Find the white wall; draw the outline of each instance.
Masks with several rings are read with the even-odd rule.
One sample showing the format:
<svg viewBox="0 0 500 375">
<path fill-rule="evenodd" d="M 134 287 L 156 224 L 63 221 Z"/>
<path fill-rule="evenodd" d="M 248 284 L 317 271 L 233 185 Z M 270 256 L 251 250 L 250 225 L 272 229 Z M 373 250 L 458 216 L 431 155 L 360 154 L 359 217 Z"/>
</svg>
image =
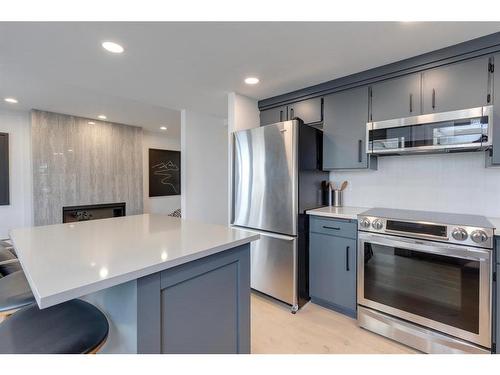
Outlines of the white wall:
<svg viewBox="0 0 500 375">
<path fill-rule="evenodd" d="M 348 179 L 349 185 L 344 195 L 344 205 L 348 206 L 396 208 L 477 214 L 493 217 L 500 217 L 500 168 L 485 168 L 484 152 L 468 153 L 401 156 L 391 156 L 378 158 L 378 171 L 360 171 L 330 172 L 330 179 L 337 182 Z"/>
<path fill-rule="evenodd" d="M 182 216 L 187 219 L 226 225 L 228 221 L 228 153 L 227 120 L 193 112 L 184 109 L 181 113 L 181 196 Z"/>
<path fill-rule="evenodd" d="M 173 150 L 180 151 L 180 137 L 170 137 L 167 129 L 165 134 L 151 132 L 144 130 L 143 135 L 143 173 L 144 207 L 144 213 L 168 214 L 181 207 L 181 196 L 149 197 L 149 169 L 148 165 L 149 161 L 149 149 L 151 148 Z"/>
<path fill-rule="evenodd" d="M 233 92 L 228 94 L 228 129 L 230 133 L 236 131 L 259 127 L 260 125 L 260 114 L 257 100 Z"/>
<path fill-rule="evenodd" d="M 29 112 L 15 111 L 0 109 L 0 132 L 9 133 L 9 142 L 10 182 L 10 206 L 0 206 L 0 238 L 6 238 L 10 229 L 19 227 L 32 225 L 32 183 L 31 160 L 31 140 L 30 135 L 31 131 L 30 118 Z"/>
<path fill-rule="evenodd" d="M 232 220 L 232 187 L 233 155 L 233 132 L 243 130 L 254 128 L 260 126 L 260 114 L 257 100 L 233 92 L 228 94 L 228 219 Z"/>
</svg>

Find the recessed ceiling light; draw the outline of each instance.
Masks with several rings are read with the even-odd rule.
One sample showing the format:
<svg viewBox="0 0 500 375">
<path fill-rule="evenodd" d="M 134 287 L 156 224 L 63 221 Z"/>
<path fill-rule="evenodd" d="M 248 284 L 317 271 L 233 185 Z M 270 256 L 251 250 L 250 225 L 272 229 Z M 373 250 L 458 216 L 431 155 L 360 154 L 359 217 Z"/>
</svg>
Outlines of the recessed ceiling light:
<svg viewBox="0 0 500 375">
<path fill-rule="evenodd" d="M 102 47 L 108 51 L 112 53 L 119 54 L 124 52 L 124 48 L 120 45 L 114 42 L 108 41 L 106 41 L 102 43 Z"/>
<path fill-rule="evenodd" d="M 165 126 L 161 126 L 160 129 L 165 131 L 166 129 L 167 131 L 167 127 Z"/>
<path fill-rule="evenodd" d="M 108 118 L 106 116 L 101 114 L 102 115 L 98 115 L 98 118 L 102 120 L 106 120 Z"/>
<path fill-rule="evenodd" d="M 10 97 L 8 97 L 4 99 L 4 101 L 10 103 L 14 104 L 18 103 L 18 100 L 14 98 Z"/>
<path fill-rule="evenodd" d="M 246 78 L 245 78 L 244 82 L 249 85 L 254 85 L 258 83 L 259 83 L 259 79 L 256 77 L 248 77 Z"/>
<path fill-rule="evenodd" d="M 89 121 L 88 124 L 91 125 L 95 125 L 95 122 L 91 121 Z"/>
</svg>

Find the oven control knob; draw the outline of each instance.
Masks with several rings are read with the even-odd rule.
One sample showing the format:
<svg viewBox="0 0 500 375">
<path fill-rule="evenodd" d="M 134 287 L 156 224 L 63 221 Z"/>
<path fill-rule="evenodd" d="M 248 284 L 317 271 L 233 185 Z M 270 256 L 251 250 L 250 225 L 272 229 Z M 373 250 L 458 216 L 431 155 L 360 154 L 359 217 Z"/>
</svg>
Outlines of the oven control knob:
<svg viewBox="0 0 500 375">
<path fill-rule="evenodd" d="M 466 240 L 468 236 L 467 232 L 462 228 L 455 228 L 452 232 L 452 236 L 455 240 L 462 241 Z"/>
<path fill-rule="evenodd" d="M 471 233 L 471 239 L 475 242 L 479 244 L 480 243 L 482 243 L 488 240 L 488 237 L 486 233 L 482 230 L 476 230 Z"/>
<path fill-rule="evenodd" d="M 370 220 L 366 218 L 364 218 L 360 220 L 360 226 L 363 228 L 369 228 L 371 223 L 370 224 Z"/>
<path fill-rule="evenodd" d="M 381 230 L 383 227 L 383 223 L 380 219 L 376 219 L 372 224 L 373 229 L 377 230 Z"/>
</svg>

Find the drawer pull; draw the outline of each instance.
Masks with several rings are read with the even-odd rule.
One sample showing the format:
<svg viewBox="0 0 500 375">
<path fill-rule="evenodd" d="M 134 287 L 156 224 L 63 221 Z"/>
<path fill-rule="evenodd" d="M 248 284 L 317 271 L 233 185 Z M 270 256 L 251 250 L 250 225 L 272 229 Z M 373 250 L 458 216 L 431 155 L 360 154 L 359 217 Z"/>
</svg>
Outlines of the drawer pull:
<svg viewBox="0 0 500 375">
<path fill-rule="evenodd" d="M 349 264 L 349 251 L 350 247 L 348 245 L 346 248 L 346 271 L 350 271 Z"/>
<path fill-rule="evenodd" d="M 340 230 L 340 228 L 338 227 L 324 226 L 322 227 L 325 229 Z"/>
</svg>

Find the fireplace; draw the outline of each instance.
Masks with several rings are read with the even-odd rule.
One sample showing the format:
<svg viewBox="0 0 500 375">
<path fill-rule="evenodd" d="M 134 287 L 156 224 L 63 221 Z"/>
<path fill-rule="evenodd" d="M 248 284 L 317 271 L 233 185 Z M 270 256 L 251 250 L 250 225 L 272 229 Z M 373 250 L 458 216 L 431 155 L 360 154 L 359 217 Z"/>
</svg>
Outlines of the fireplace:
<svg viewBox="0 0 500 375">
<path fill-rule="evenodd" d="M 124 201 L 120 203 L 98 204 L 93 205 L 71 206 L 63 207 L 62 218 L 63 216 L 63 223 L 75 222 L 108 218 L 126 216 L 126 205 Z"/>
</svg>

